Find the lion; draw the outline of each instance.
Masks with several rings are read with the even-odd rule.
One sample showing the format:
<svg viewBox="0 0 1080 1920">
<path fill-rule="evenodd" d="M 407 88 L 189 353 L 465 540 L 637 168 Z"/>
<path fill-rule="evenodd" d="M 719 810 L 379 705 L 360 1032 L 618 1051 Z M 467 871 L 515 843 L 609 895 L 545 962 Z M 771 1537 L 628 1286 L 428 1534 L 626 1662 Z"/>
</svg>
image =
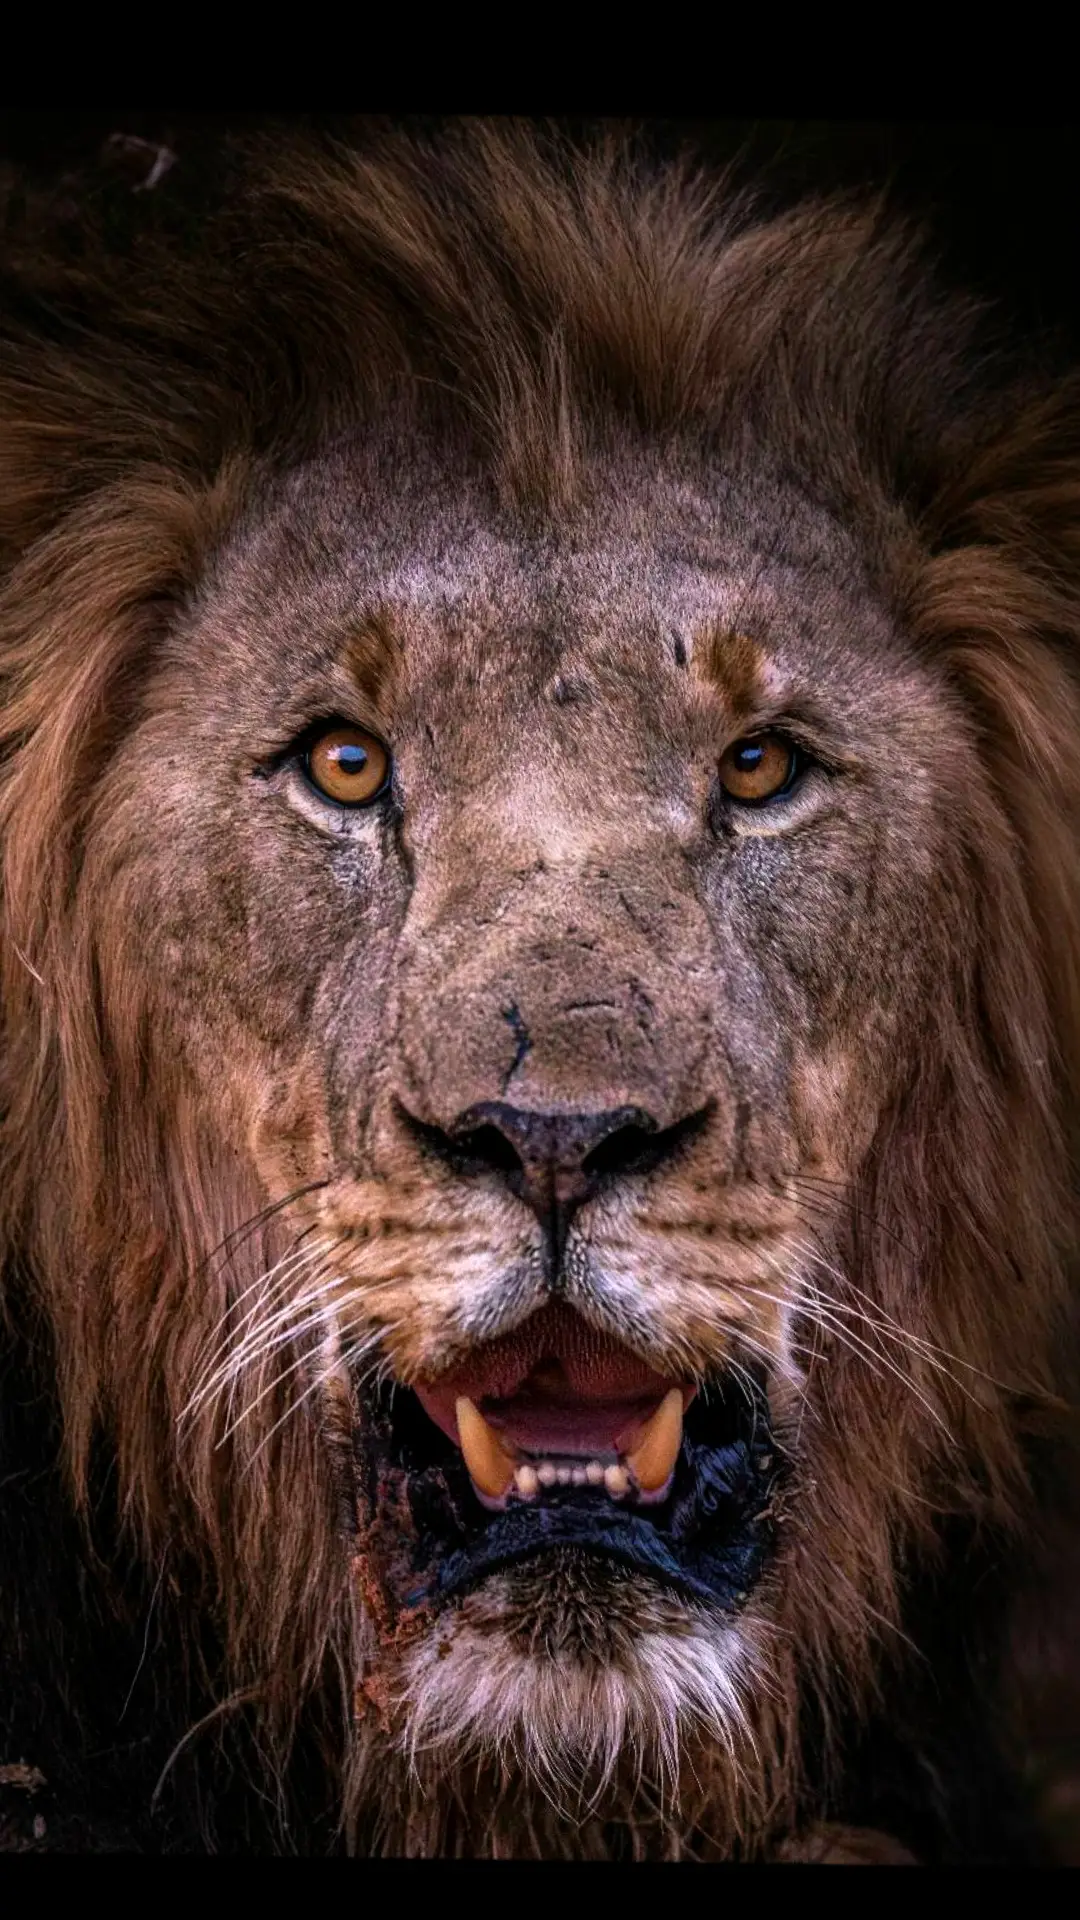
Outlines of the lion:
<svg viewBox="0 0 1080 1920">
<path fill-rule="evenodd" d="M 1018 1649 L 1069 1533 L 1080 995 L 1080 411 L 1077 390 L 986 348 L 982 313 L 936 283 L 921 238 L 876 200 L 767 205 L 690 161 L 653 162 L 621 131 L 573 139 L 525 125 L 479 122 L 266 152 L 198 232 L 66 261 L 8 299 L 0 383 L 3 1386 L 2 1753 L 50 1781 L 68 1844 L 459 1857 L 955 1862 L 1039 1857 L 1024 1786 Z"/>
</svg>

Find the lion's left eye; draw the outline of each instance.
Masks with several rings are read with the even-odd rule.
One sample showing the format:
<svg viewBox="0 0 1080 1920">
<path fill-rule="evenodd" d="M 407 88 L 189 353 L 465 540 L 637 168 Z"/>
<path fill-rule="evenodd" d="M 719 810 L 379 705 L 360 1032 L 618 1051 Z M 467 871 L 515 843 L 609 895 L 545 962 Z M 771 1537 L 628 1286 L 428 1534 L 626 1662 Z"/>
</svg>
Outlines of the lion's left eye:
<svg viewBox="0 0 1080 1920">
<path fill-rule="evenodd" d="M 320 792 L 340 805 L 358 807 L 370 804 L 384 792 L 390 776 L 391 758 L 389 750 L 377 737 L 358 727 L 343 724 L 328 728 L 313 740 L 303 756 L 304 770 L 312 783 Z"/>
<path fill-rule="evenodd" d="M 757 803 L 779 797 L 793 786 L 800 767 L 799 749 L 788 739 L 777 732 L 764 732 L 737 740 L 727 747 L 719 762 L 720 784 L 730 797 L 744 803 Z"/>
</svg>

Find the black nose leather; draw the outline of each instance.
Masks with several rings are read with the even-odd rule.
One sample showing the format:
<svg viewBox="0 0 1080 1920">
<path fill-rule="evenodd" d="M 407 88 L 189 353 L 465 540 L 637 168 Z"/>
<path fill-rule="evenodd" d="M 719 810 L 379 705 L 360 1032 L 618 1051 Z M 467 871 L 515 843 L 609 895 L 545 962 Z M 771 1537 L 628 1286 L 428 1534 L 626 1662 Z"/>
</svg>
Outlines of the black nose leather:
<svg viewBox="0 0 1080 1920">
<path fill-rule="evenodd" d="M 501 1102 L 483 1102 L 465 1111 L 452 1126 L 451 1137 L 459 1149 L 503 1172 L 509 1185 L 542 1217 L 556 1208 L 571 1211 L 591 1196 L 606 1174 L 631 1169 L 658 1128 L 656 1120 L 641 1108 L 629 1106 L 594 1114 L 547 1113 L 518 1109 Z"/>
<path fill-rule="evenodd" d="M 628 1106 L 597 1113 L 544 1113 L 492 1101 L 479 1103 L 462 1112 L 447 1131 L 424 1126 L 424 1140 L 457 1167 L 472 1171 L 490 1169 L 499 1172 L 512 1191 L 534 1210 L 543 1227 L 554 1271 L 559 1266 L 571 1217 L 609 1175 L 637 1170 L 646 1163 L 659 1130 L 657 1121 L 641 1107 Z"/>
<path fill-rule="evenodd" d="M 399 1114 L 416 1137 L 460 1174 L 494 1170 L 535 1213 L 544 1229 L 552 1276 L 558 1274 L 570 1221 L 575 1211 L 612 1177 L 649 1171 L 673 1155 L 681 1143 L 708 1121 L 708 1106 L 661 1130 L 656 1118 L 641 1107 L 630 1105 L 594 1113 L 548 1112 L 517 1108 L 499 1101 L 485 1101 L 469 1107 L 447 1128 L 420 1121 L 399 1105 Z"/>
</svg>

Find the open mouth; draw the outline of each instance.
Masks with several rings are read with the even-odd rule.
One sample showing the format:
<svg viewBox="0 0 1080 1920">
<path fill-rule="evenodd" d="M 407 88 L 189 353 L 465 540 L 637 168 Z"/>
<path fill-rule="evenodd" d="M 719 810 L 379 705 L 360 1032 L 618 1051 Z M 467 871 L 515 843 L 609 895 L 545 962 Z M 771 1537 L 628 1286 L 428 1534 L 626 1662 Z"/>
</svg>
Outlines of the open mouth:
<svg viewBox="0 0 1080 1920">
<path fill-rule="evenodd" d="M 440 1602 L 475 1585 L 494 1572 L 569 1543 L 645 1573 L 688 1596 L 731 1611 L 743 1603 L 762 1570 L 771 1543 L 773 1496 L 779 1468 L 763 1383 L 748 1372 L 725 1375 L 701 1387 L 657 1372 L 616 1340 L 598 1332 L 568 1307 L 556 1304 L 539 1311 L 513 1333 L 474 1350 L 467 1362 L 435 1381 L 381 1392 L 365 1422 L 359 1463 L 368 1513 L 381 1534 L 380 1515 L 393 1520 L 396 1599 L 407 1609 Z"/>
</svg>

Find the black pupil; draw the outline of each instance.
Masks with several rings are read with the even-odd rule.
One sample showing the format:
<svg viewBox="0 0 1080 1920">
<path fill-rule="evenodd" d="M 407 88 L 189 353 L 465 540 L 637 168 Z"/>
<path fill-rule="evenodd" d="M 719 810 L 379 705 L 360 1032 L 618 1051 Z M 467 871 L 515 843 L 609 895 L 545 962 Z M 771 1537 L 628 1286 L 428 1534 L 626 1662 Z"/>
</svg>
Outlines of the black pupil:
<svg viewBox="0 0 1080 1920">
<path fill-rule="evenodd" d="M 764 748 L 760 743 L 748 742 L 736 748 L 736 760 L 739 772 L 747 773 L 755 771 L 760 764 L 764 753 Z"/>
<path fill-rule="evenodd" d="M 344 744 L 338 746 L 334 751 L 335 764 L 340 772 L 347 776 L 355 776 L 363 772 L 367 765 L 369 757 L 367 750 L 356 744 Z"/>
</svg>

